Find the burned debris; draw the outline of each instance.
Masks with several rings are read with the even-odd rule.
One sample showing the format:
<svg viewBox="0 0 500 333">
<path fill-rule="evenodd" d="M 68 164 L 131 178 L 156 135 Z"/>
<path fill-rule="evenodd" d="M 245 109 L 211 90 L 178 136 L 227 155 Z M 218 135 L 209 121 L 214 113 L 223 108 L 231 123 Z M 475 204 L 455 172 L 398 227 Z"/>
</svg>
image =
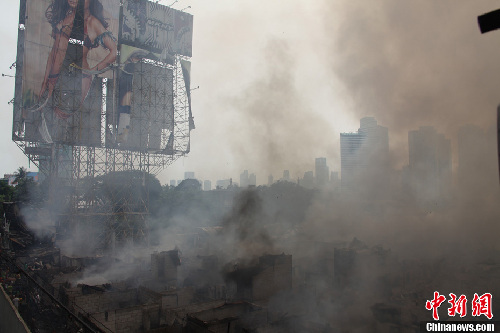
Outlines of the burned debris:
<svg viewBox="0 0 500 333">
<path fill-rule="evenodd" d="M 23 216 L 19 214 L 17 222 L 8 213 L 4 222 L 3 243 L 0 269 L 2 288 L 30 329 L 34 332 L 121 332 L 181 333 L 188 332 L 333 332 L 345 330 L 383 332 L 413 332 L 418 329 L 419 321 L 428 315 L 422 303 L 426 298 L 429 284 L 443 286 L 442 290 L 475 292 L 467 277 L 473 268 L 440 259 L 429 261 L 401 259 L 392 251 L 380 245 L 371 245 L 355 237 L 350 241 L 318 241 L 309 237 L 311 231 L 292 224 L 285 229 L 269 227 L 256 190 L 235 197 L 235 207 L 226 217 L 222 226 L 178 226 L 166 228 L 164 247 L 129 246 L 116 251 L 89 254 L 64 253 L 50 237 L 40 238 L 28 228 L 23 230 Z M 486 281 L 498 279 L 498 269 L 494 260 L 473 269 Z M 456 277 L 452 283 L 444 284 L 452 273 Z M 26 242 L 24 247 L 18 244 L 20 238 Z"/>
</svg>

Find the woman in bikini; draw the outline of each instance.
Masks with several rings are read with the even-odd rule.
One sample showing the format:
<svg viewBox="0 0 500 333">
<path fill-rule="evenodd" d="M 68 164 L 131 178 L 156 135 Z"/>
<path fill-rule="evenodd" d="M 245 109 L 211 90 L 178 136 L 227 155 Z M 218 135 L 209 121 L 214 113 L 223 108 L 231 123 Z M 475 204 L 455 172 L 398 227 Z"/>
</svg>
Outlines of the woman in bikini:
<svg viewBox="0 0 500 333">
<path fill-rule="evenodd" d="M 52 35 L 54 42 L 48 58 L 45 72 L 39 96 L 43 100 L 48 100 L 57 88 L 58 81 L 63 70 L 68 71 L 74 75 L 75 71 L 81 71 L 81 76 L 75 75 L 82 80 L 78 87 L 81 91 L 81 99 L 79 104 L 65 102 L 61 101 L 65 96 L 60 97 L 53 104 L 54 114 L 61 119 L 66 119 L 81 106 L 90 89 L 93 76 L 103 72 L 115 61 L 117 53 L 116 40 L 107 29 L 108 25 L 104 17 L 102 4 L 97 0 L 54 0 L 46 11 L 46 17 L 52 28 Z M 91 68 L 88 61 L 89 51 L 101 46 L 108 51 L 105 57 L 101 59 Z M 68 100 L 74 100 L 74 96 L 66 96 Z M 74 48 L 79 51 L 69 51 L 68 48 Z"/>
</svg>

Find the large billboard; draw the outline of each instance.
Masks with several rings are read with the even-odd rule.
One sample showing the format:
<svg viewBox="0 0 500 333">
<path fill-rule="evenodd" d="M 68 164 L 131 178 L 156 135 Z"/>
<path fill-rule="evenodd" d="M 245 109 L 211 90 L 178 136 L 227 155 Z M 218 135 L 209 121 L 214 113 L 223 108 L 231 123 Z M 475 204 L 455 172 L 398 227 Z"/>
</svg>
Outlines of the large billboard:
<svg viewBox="0 0 500 333">
<path fill-rule="evenodd" d="M 120 30 L 120 43 L 148 51 L 160 60 L 167 63 L 172 63 L 174 54 L 178 54 L 189 57 L 192 57 L 192 38 L 193 16 L 184 12 L 180 11 L 146 0 L 125 0 L 123 3 L 123 11 L 122 22 Z"/>
<path fill-rule="evenodd" d="M 174 128 L 174 93 L 175 55 L 190 57 L 192 52 L 192 15 L 144 0 L 22 0 L 26 5 L 21 7 L 23 21 L 18 50 L 18 75 L 22 75 L 22 85 L 16 87 L 13 134 L 13 139 L 44 143 L 59 143 L 71 145 L 101 146 L 141 150 L 162 150 Z"/>
<path fill-rule="evenodd" d="M 118 74 L 118 119 L 107 118 L 117 124 L 115 140 L 106 141 L 117 145 L 121 148 L 134 150 L 144 148 L 156 151 L 162 150 L 168 138 L 174 127 L 173 80 L 173 70 L 164 66 L 160 66 L 142 61 L 127 63 Z M 126 53 L 123 46 L 121 55 Z"/>
<path fill-rule="evenodd" d="M 97 146 L 101 144 L 102 77 L 112 78 L 117 52 L 117 36 L 119 29 L 119 0 L 27 0 L 26 5 L 26 17 L 24 29 L 24 47 L 22 73 L 22 89 L 15 94 L 22 93 L 22 106 L 14 111 L 22 113 L 13 117 L 24 121 L 13 130 L 23 131 L 25 141 L 49 143 L 55 142 L 59 143 Z"/>
</svg>

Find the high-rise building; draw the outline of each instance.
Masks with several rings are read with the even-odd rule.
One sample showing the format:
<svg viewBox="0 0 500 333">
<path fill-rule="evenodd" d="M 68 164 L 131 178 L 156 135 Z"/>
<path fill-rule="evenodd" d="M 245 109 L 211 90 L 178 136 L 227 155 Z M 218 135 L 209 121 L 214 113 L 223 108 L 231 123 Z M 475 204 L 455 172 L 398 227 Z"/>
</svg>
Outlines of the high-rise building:
<svg viewBox="0 0 500 333">
<path fill-rule="evenodd" d="M 290 181 L 290 174 L 289 170 L 284 170 L 283 172 L 283 176 L 282 180 L 289 181 Z"/>
<path fill-rule="evenodd" d="M 222 180 L 217 180 L 216 183 L 217 188 L 222 189 L 227 189 L 231 184 L 232 186 L 232 179 L 224 179 Z"/>
<path fill-rule="evenodd" d="M 374 117 L 365 117 L 360 120 L 360 127 L 356 133 L 340 133 L 341 159 L 341 189 L 346 192 L 361 191 L 366 193 L 381 192 L 389 185 L 389 151 L 388 128 L 378 125 Z"/>
<path fill-rule="evenodd" d="M 339 175 L 337 171 L 332 171 L 330 177 L 330 185 L 333 190 L 338 191 L 340 190 L 340 182 Z"/>
<path fill-rule="evenodd" d="M 329 167 L 328 167 L 326 162 L 326 158 L 322 157 L 320 157 L 315 159 L 315 175 L 316 187 L 321 188 L 327 186 L 327 185 L 329 181 Z"/>
<path fill-rule="evenodd" d="M 170 186 L 171 186 L 175 187 L 176 185 L 176 180 L 170 180 Z"/>
<path fill-rule="evenodd" d="M 477 126 L 467 125 L 460 128 L 458 134 L 458 173 L 457 171 L 458 184 L 464 186 L 469 189 L 478 188 L 476 189 L 490 187 L 493 183 L 495 187 L 498 183 L 497 140 L 495 131 L 485 131 Z"/>
<path fill-rule="evenodd" d="M 212 185 L 210 184 L 212 184 L 210 180 L 205 180 L 204 183 L 204 187 L 203 185 L 204 191 L 211 191 L 212 187 Z"/>
<path fill-rule="evenodd" d="M 408 171 L 410 179 L 409 184 L 413 191 L 416 198 L 421 202 L 425 204 L 436 204 L 447 198 L 451 189 L 452 176 L 451 161 L 451 144 L 450 140 L 445 138 L 444 134 L 440 134 L 431 126 L 422 126 L 418 130 L 410 131 L 408 135 L 409 149 L 409 166 Z"/>
<path fill-rule="evenodd" d="M 271 173 L 268 177 L 268 186 L 271 186 L 274 182 L 274 178 Z"/>
<path fill-rule="evenodd" d="M 314 178 L 313 171 L 308 171 L 304 173 L 304 176 L 302 180 L 301 185 L 306 188 L 311 189 L 314 187 Z"/>
<path fill-rule="evenodd" d="M 248 170 L 244 170 L 243 173 L 240 174 L 240 187 L 245 188 L 249 186 L 256 186 L 256 176 L 254 173 L 250 174 L 249 174 Z"/>
<path fill-rule="evenodd" d="M 256 186 L 256 175 L 253 173 L 249 175 L 248 180 L 248 186 Z"/>
<path fill-rule="evenodd" d="M 189 172 L 185 172 L 184 175 L 184 179 L 195 179 L 195 173 L 193 172 L 187 171 Z"/>
<path fill-rule="evenodd" d="M 249 175 L 248 170 L 244 170 L 243 173 L 240 174 L 240 187 L 244 188 L 248 187 L 249 183 Z"/>
</svg>

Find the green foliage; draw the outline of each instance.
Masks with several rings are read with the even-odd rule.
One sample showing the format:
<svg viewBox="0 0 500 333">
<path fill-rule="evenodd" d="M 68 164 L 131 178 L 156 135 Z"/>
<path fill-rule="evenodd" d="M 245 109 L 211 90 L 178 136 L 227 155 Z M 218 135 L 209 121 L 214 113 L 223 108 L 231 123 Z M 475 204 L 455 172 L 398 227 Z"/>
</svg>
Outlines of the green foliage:
<svg viewBox="0 0 500 333">
<path fill-rule="evenodd" d="M 8 181 L 0 181 L 0 218 L 4 214 L 2 202 L 11 202 L 13 199 L 14 193 L 14 189 L 12 186 L 8 185 Z"/>
<path fill-rule="evenodd" d="M 0 181 L 0 202 L 9 202 L 13 200 L 14 193 L 14 189 L 12 186 L 8 185 L 8 182 L 6 181 Z"/>
<path fill-rule="evenodd" d="M 17 202 L 21 206 L 36 205 L 41 203 L 44 197 L 40 186 L 30 177 L 28 177 L 28 171 L 23 167 L 19 167 L 14 174 L 15 176 L 15 186 L 8 185 L 8 180 L 0 181 L 0 216 L 3 216 L 3 202 Z"/>
<path fill-rule="evenodd" d="M 12 200 L 18 202 L 22 205 L 26 205 L 37 204 L 44 200 L 40 189 L 37 183 L 30 177 L 28 177 L 28 171 L 23 167 L 19 167 L 15 174 L 14 172 L 16 185 L 13 189 L 13 193 Z"/>
</svg>

